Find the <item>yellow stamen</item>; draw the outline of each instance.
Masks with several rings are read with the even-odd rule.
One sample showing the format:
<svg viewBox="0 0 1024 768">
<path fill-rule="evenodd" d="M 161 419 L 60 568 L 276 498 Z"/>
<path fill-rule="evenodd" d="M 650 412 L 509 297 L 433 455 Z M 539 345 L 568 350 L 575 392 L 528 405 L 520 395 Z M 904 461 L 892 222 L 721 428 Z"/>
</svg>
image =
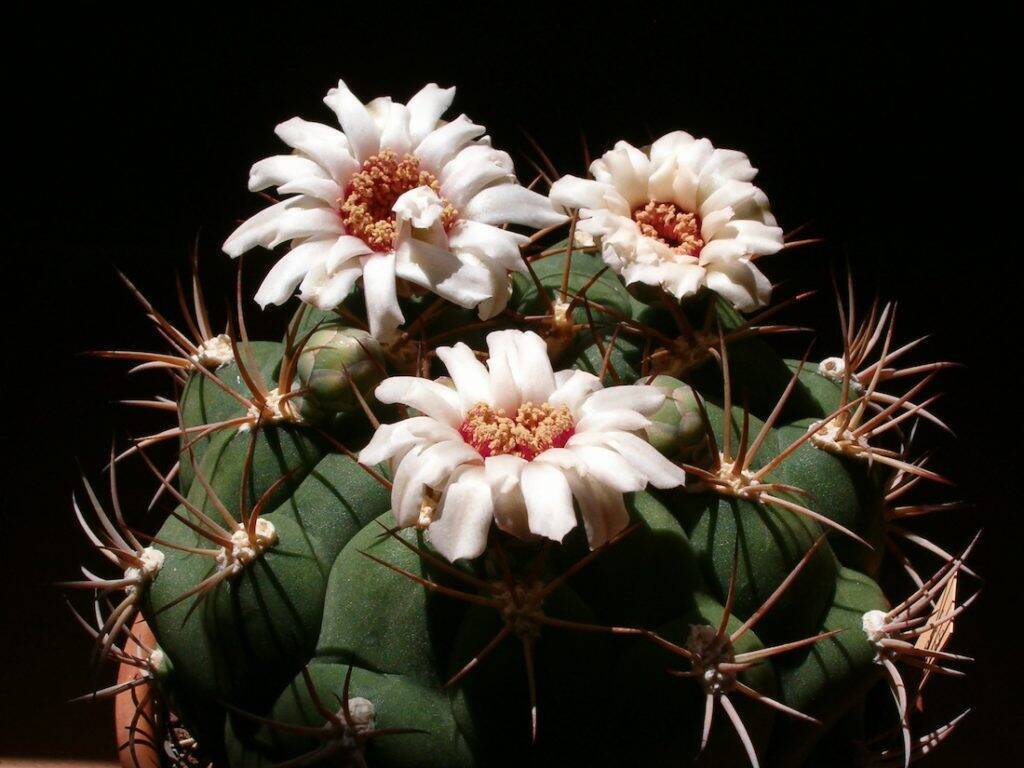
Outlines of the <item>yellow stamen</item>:
<svg viewBox="0 0 1024 768">
<path fill-rule="evenodd" d="M 562 447 L 573 434 L 575 424 L 569 409 L 565 405 L 555 406 L 545 403 L 538 405 L 528 402 L 520 405 L 514 418 L 506 416 L 503 410 L 481 403 L 470 409 L 460 429 L 463 438 L 483 455 L 515 455 L 530 461 L 540 453 L 553 447 Z"/>
<path fill-rule="evenodd" d="M 354 175 L 346 188 L 344 200 L 339 201 L 339 211 L 347 233 L 360 238 L 374 251 L 387 251 L 393 247 L 395 234 L 395 215 L 392 209 L 399 197 L 406 192 L 424 186 L 438 193 L 440 184 L 433 174 L 420 168 L 418 159 L 411 155 L 405 155 L 400 159 L 393 150 L 384 150 L 367 159 L 359 172 Z M 441 219 L 446 230 L 455 222 L 457 215 L 455 208 L 442 196 L 443 211 Z"/>
<path fill-rule="evenodd" d="M 696 214 L 685 212 L 672 203 L 661 203 L 651 200 L 645 207 L 636 209 L 631 216 L 637 223 L 642 234 L 665 243 L 677 254 L 689 256 L 697 256 L 705 245 L 700 232 L 700 220 Z"/>
</svg>

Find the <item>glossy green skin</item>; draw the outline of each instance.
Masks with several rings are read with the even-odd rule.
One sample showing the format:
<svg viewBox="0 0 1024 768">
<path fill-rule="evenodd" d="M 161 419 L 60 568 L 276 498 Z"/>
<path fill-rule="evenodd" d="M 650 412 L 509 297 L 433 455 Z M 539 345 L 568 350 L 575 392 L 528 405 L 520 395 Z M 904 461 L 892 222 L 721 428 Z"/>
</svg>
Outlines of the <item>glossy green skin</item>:
<svg viewBox="0 0 1024 768">
<path fill-rule="evenodd" d="M 197 463 L 227 509 L 237 518 L 244 486 L 250 504 L 283 478 L 263 510 L 281 537 L 264 555 L 197 605 L 194 597 L 160 610 L 213 571 L 211 558 L 163 547 L 168 560 L 149 591 L 146 614 L 171 665 L 160 684 L 212 759 L 233 766 L 271 766 L 314 750 L 319 742 L 263 724 L 252 716 L 313 728 L 324 725 L 300 673 L 306 665 L 320 699 L 335 711 L 351 669 L 350 696 L 370 699 L 377 728 L 415 728 L 422 732 L 377 737 L 366 744 L 367 765 L 384 768 L 520 765 L 685 765 L 696 756 L 705 700 L 695 681 L 667 676 L 665 668 L 688 669 L 687 662 L 642 638 L 544 628 L 533 644 L 540 716 L 537 745 L 532 745 L 523 647 L 513 635 L 456 686 L 443 685 L 503 627 L 496 611 L 434 593 L 366 555 L 455 588 L 467 587 L 385 534 L 391 524 L 388 492 L 314 430 L 303 426 L 270 426 L 255 433 L 222 432 L 193 446 Z M 787 511 L 691 488 L 636 493 L 626 500 L 636 529 L 555 590 L 544 605 L 545 614 L 582 623 L 646 628 L 683 644 L 692 625 L 720 623 L 735 551 L 738 583 L 730 630 L 752 613 L 823 533 L 820 524 Z M 878 670 L 859 623 L 863 612 L 886 605 L 874 580 L 878 555 L 831 534 L 774 609 L 742 639 L 738 651 L 756 649 L 842 627 L 846 631 L 811 648 L 772 659 L 741 674 L 748 686 L 821 719 L 823 727 L 811 728 L 737 694 L 731 697 L 746 722 L 763 765 L 800 765 L 839 718 L 860 705 Z M 880 499 L 876 476 L 807 445 L 768 478 L 810 489 L 812 508 L 849 526 L 870 541 L 879 541 Z M 731 348 L 735 387 L 761 392 L 749 428 L 754 435 L 791 375 L 787 362 L 746 341 Z M 752 461 L 762 467 L 828 405 L 831 383 L 805 371 L 793 402 Z M 191 380 L 182 404 L 187 426 L 236 416 L 241 406 L 205 381 Z M 727 426 L 711 365 L 689 378 L 705 401 L 708 423 L 720 447 L 727 428 L 738 438 L 740 411 Z M 606 273 L 590 296 L 627 315 L 665 322 Z M 705 759 L 716 765 L 746 765 L 746 756 L 728 721 L 718 714 Z M 552 579 L 588 552 L 580 526 L 551 548 L 541 577 Z M 623 383 L 637 380 L 640 345 L 624 338 L 610 362 Z M 601 356 L 583 331 L 558 366 L 600 367 Z M 158 532 L 162 540 L 196 548 L 210 545 L 173 517 Z M 354 421 L 333 425 L 334 435 L 355 450 L 366 443 L 370 426 Z M 595 255 L 576 253 L 569 288 L 576 290 L 601 268 Z M 517 277 L 512 307 L 527 315 L 541 304 L 533 284 Z M 187 470 L 180 482 L 191 503 L 216 516 L 204 486 Z M 265 377 L 272 378 L 282 355 L 282 344 L 253 345 Z M 563 260 L 553 256 L 535 265 L 550 294 L 560 286 Z M 529 561 L 539 545 L 504 540 L 514 564 Z M 495 560 L 487 555 L 461 567 L 484 579 L 496 576 Z M 216 372 L 222 380 L 245 392 L 231 364 Z M 430 549 L 414 529 L 397 534 L 410 545 Z M 468 319 L 455 311 L 443 321 L 456 327 Z M 253 472 L 241 472 L 253 439 Z"/>
</svg>

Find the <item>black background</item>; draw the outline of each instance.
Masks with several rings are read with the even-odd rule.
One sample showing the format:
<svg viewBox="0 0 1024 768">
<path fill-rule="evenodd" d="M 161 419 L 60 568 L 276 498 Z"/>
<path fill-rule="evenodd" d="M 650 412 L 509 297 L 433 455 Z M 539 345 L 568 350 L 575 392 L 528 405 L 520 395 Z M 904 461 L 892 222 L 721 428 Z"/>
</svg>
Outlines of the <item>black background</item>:
<svg viewBox="0 0 1024 768">
<path fill-rule="evenodd" d="M 935 333 L 919 360 L 949 357 L 967 366 L 944 377 L 941 411 L 959 437 L 941 442 L 937 465 L 960 482 L 953 494 L 976 505 L 932 527 L 952 547 L 978 525 L 988 530 L 976 560 L 987 579 L 982 603 L 958 625 L 955 646 L 979 656 L 972 679 L 934 684 L 935 717 L 971 704 L 977 710 L 930 765 L 1004 758 L 1023 745 L 1017 634 L 1021 522 L 1019 312 L 1022 299 L 1020 217 L 1019 87 L 1014 69 L 1021 30 L 1019 13 L 978 2 L 946 11 L 937 4 L 912 5 L 897 19 L 888 3 L 838 11 L 678 7 L 672 13 L 639 2 L 538 11 L 510 4 L 504 17 L 455 4 L 420 4 L 415 12 L 387 4 L 294 4 L 209 11 L 146 4 L 126 13 L 87 4 L 74 10 L 45 6 L 8 18 L 5 47 L 7 224 L 2 251 L 4 443 L 0 552 L 3 624 L 0 630 L 0 754 L 110 756 L 113 740 L 107 707 L 62 703 L 87 687 L 87 642 L 73 625 L 50 581 L 71 577 L 86 552 L 72 524 L 70 501 L 79 462 L 96 478 L 111 440 L 161 422 L 129 415 L 110 401 L 146 393 L 160 378 L 123 379 L 123 368 L 76 356 L 86 348 L 147 348 L 155 340 L 113 273 L 114 265 L 130 273 L 158 305 L 173 309 L 173 276 L 197 234 L 215 296 L 226 293 L 232 267 L 218 247 L 234 223 L 262 205 L 245 190 L 246 169 L 257 159 L 283 150 L 271 128 L 292 115 L 330 122 L 320 97 L 341 75 L 364 100 L 385 93 L 404 100 L 427 81 L 459 85 L 455 108 L 488 126 L 496 144 L 524 158 L 528 129 L 563 172 L 582 173 L 581 130 L 596 155 L 620 137 L 640 144 L 677 127 L 749 153 L 784 228 L 810 223 L 829 245 L 768 260 L 767 273 L 796 287 L 826 287 L 829 267 L 849 260 L 866 298 L 875 287 L 900 301 L 900 338 Z M 834 349 L 837 334 L 831 300 L 826 294 L 787 316 L 820 329 L 818 350 Z M 252 307 L 251 325 L 277 336 L 284 317 Z M 248 260 L 251 282 L 271 263 L 259 253 Z M 128 490 L 129 501 L 144 504 L 150 485 Z"/>
</svg>

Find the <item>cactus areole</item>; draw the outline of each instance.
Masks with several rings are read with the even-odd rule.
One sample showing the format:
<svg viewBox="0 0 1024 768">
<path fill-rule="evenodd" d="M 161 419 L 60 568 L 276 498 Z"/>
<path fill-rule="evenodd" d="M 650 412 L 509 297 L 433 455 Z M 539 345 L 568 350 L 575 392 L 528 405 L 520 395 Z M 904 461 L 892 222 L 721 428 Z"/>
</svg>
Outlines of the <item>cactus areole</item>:
<svg viewBox="0 0 1024 768">
<path fill-rule="evenodd" d="M 385 768 L 516 766 L 733 765 L 904 765 L 931 752 L 961 721 L 934 722 L 922 699 L 971 660 L 948 645 L 973 598 L 967 547 L 949 552 L 914 532 L 915 518 L 954 507 L 939 497 L 946 480 L 927 467 L 926 455 L 944 430 L 927 387 L 947 363 L 922 360 L 917 342 L 899 339 L 891 304 L 858 305 L 851 280 L 837 295 L 843 344 L 822 359 L 785 360 L 768 343 L 806 293 L 772 301 L 771 254 L 816 242 L 784 238 L 746 155 L 676 130 L 642 149 L 619 141 L 580 177 L 558 174 L 544 156 L 551 192 L 520 183 L 511 159 L 468 117 L 445 118 L 456 92 L 429 84 L 404 103 L 386 97 L 363 102 L 341 81 L 325 97 L 333 124 L 292 118 L 275 129 L 288 152 L 255 163 L 248 182 L 253 192 L 275 187 L 278 201 L 254 213 L 223 244 L 232 258 L 259 247 L 272 264 L 254 298 L 236 287 L 229 317 L 208 313 L 197 265 L 180 322 L 127 283 L 168 349 L 96 354 L 171 373 L 173 386 L 140 403 L 169 417 L 166 425 L 111 451 L 109 492 L 84 481 L 73 508 L 97 559 L 66 585 L 100 661 L 119 665 L 118 681 L 83 698 L 117 697 L 122 763 L 256 767 L 322 765 Z M 294 303 L 295 312 L 276 340 L 251 339 L 244 318 L 259 305 Z M 164 523 L 121 503 L 118 489 L 129 473 L 151 486 Z M 864 708 L 889 687 L 891 709 Z"/>
</svg>

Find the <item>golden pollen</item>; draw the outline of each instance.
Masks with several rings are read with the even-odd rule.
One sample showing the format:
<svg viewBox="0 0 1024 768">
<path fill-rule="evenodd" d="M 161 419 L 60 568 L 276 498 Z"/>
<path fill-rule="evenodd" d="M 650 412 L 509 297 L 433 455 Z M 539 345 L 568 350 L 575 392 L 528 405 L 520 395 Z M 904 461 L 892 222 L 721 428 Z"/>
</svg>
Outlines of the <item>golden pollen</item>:
<svg viewBox="0 0 1024 768">
<path fill-rule="evenodd" d="M 503 410 L 481 403 L 471 408 L 459 430 L 465 441 L 474 447 L 484 457 L 495 455 L 515 455 L 529 461 L 550 448 L 563 447 L 574 433 L 575 424 L 567 406 L 555 406 L 545 403 L 538 405 L 528 402 L 519 406 L 515 417 L 507 417 Z"/>
<path fill-rule="evenodd" d="M 645 207 L 634 209 L 632 217 L 637 223 L 642 234 L 665 243 L 677 254 L 689 256 L 698 256 L 705 243 L 700 235 L 701 223 L 697 214 L 683 211 L 674 204 L 658 202 L 651 200 Z"/>
<path fill-rule="evenodd" d="M 393 206 L 402 194 L 416 188 L 426 186 L 435 192 L 439 191 L 439 182 L 433 174 L 420 168 L 418 159 L 410 154 L 400 158 L 393 150 L 384 150 L 367 159 L 345 188 L 345 196 L 339 203 L 339 212 L 347 233 L 361 239 L 374 251 L 388 251 L 393 247 L 396 230 Z M 454 207 L 442 197 L 443 212 L 441 218 L 446 231 L 454 224 L 458 214 Z"/>
</svg>

